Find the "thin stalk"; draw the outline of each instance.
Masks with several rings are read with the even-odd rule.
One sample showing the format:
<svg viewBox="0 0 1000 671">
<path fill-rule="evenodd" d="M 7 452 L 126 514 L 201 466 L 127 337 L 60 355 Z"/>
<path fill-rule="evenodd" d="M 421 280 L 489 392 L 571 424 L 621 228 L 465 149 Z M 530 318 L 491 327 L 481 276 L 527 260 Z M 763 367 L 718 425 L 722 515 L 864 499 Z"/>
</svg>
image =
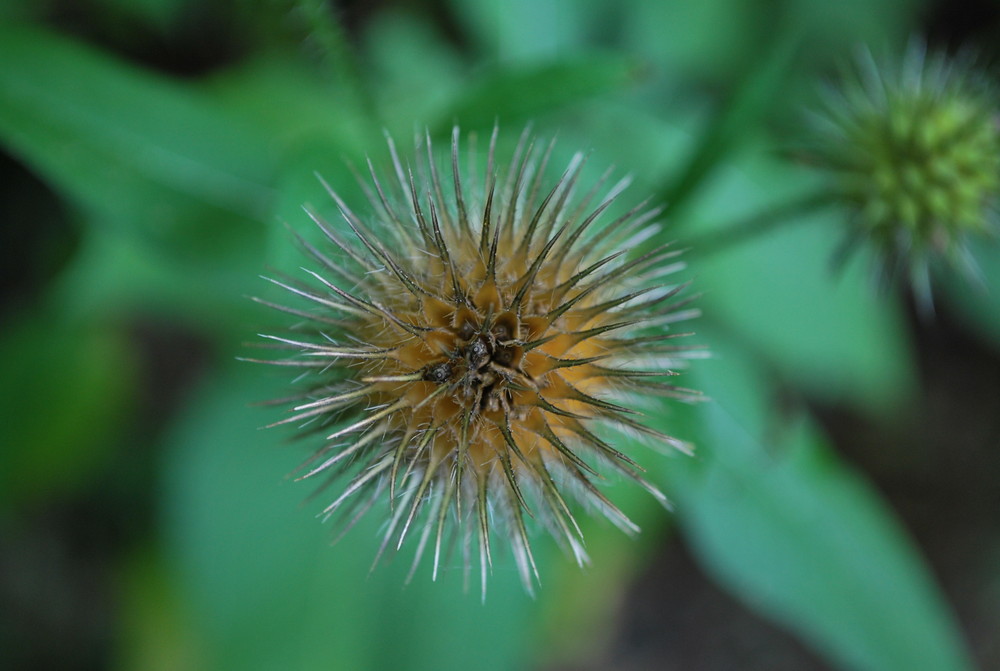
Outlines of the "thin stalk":
<svg viewBox="0 0 1000 671">
<path fill-rule="evenodd" d="M 294 0 L 295 5 L 303 19 L 314 40 L 322 52 L 323 60 L 327 61 L 335 80 L 349 92 L 349 96 L 355 100 L 366 118 L 371 119 L 378 125 L 376 107 L 370 92 L 364 82 L 356 56 L 345 29 L 328 2 L 321 0 Z"/>
<path fill-rule="evenodd" d="M 805 45 L 800 31 L 788 25 L 778 25 L 776 36 L 764 58 L 754 62 L 741 83 L 726 102 L 720 106 L 717 114 L 701 137 L 685 167 L 678 176 L 669 183 L 659 195 L 658 200 L 667 204 L 667 212 L 675 218 L 701 186 L 705 184 L 709 175 L 756 129 L 771 110 L 785 101 L 783 93 L 797 66 L 796 58 Z M 778 24 L 788 24 L 780 19 Z"/>
<path fill-rule="evenodd" d="M 829 193 L 821 192 L 807 195 L 778 205 L 740 221 L 702 234 L 686 241 L 690 251 L 685 254 L 686 258 L 710 256 L 801 220 L 802 217 L 834 204 L 835 200 Z"/>
</svg>

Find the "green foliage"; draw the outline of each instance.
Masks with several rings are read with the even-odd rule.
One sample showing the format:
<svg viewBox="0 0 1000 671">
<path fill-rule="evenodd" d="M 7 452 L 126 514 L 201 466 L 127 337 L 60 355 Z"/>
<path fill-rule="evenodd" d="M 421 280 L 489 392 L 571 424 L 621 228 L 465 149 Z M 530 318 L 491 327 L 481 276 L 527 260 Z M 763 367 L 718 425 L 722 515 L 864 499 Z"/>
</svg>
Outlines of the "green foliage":
<svg viewBox="0 0 1000 671">
<path fill-rule="evenodd" d="M 120 335 L 107 327 L 64 324 L 55 329 L 43 319 L 31 319 L 9 326 L 0 341 L 0 357 L 4 362 L 4 373 L 0 378 L 0 467 L 0 508 L 27 502 L 35 503 L 48 497 L 63 495 L 80 487 L 111 455 L 114 440 L 126 425 L 135 385 L 134 354 Z"/>
<path fill-rule="evenodd" d="M 994 239 L 971 243 L 972 257 L 975 261 L 977 280 L 970 287 L 970 282 L 964 277 L 946 276 L 945 295 L 948 305 L 958 310 L 965 321 L 996 349 L 1000 349 L 1000 249 Z"/>
<path fill-rule="evenodd" d="M 769 231 L 743 243 L 725 247 L 710 255 L 692 262 L 700 274 L 699 283 L 706 292 L 703 306 L 707 314 L 763 355 L 789 377 L 819 397 L 847 403 L 875 412 L 902 403 L 911 380 L 909 349 L 904 333 L 900 308 L 872 291 L 871 282 L 860 265 L 852 265 L 835 274 L 831 257 L 842 236 L 833 217 L 825 213 L 800 212 L 793 216 L 797 224 Z M 757 159 L 741 170 L 722 175 L 693 207 L 699 220 L 693 224 L 694 231 L 713 231 L 719 222 L 743 219 L 790 194 L 808 192 L 810 182 L 786 167 Z"/>
<path fill-rule="evenodd" d="M 185 259 L 219 262 L 219 258 L 247 252 L 259 235 L 271 196 L 269 185 L 273 168 L 266 138 L 250 133 L 216 110 L 195 92 L 119 62 L 102 53 L 51 32 L 23 25 L 6 25 L 0 30 L 0 134 L 11 151 L 52 183 L 86 214 L 86 221 Z"/>
<path fill-rule="evenodd" d="M 705 365 L 698 376 L 701 386 L 718 401 L 703 408 L 703 441 L 706 447 L 700 461 L 675 460 L 663 471 L 678 501 L 681 521 L 707 569 L 754 608 L 770 615 L 807 639 L 846 668 L 878 670 L 910 668 L 952 670 L 972 668 L 927 571 L 875 492 L 830 451 L 814 426 L 800 416 L 782 419 L 759 398 L 770 391 L 769 381 L 724 338 L 713 338 L 717 358 Z"/>
</svg>

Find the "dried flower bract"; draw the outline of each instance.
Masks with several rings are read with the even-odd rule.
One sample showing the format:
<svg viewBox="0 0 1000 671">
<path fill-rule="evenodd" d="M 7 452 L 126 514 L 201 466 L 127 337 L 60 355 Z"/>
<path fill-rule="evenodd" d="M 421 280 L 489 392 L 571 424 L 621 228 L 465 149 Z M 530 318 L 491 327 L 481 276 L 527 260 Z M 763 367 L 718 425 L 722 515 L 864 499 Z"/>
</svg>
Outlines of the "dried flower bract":
<svg viewBox="0 0 1000 671">
<path fill-rule="evenodd" d="M 697 394 L 669 383 L 674 369 L 699 350 L 675 344 L 674 324 L 696 316 L 682 285 L 670 279 L 682 266 L 670 245 L 631 253 L 657 233 L 656 211 L 640 205 L 616 217 L 608 214 L 629 180 L 607 185 L 610 169 L 595 185 L 579 188 L 586 158 L 575 154 L 554 186 L 546 186 L 546 170 L 554 144 L 536 145 L 526 130 L 507 168 L 497 165 L 497 130 L 493 130 L 482 181 L 460 169 L 459 131 L 454 129 L 449 164 L 437 165 L 429 136 L 418 139 L 416 169 L 406 168 L 390 138 L 394 175 L 385 181 L 371 168 L 370 183 L 362 182 L 372 212 L 359 214 L 325 183 L 344 220 L 338 227 L 310 211 L 329 244 L 302 246 L 319 265 L 308 281 L 270 280 L 305 302 L 301 307 L 267 304 L 303 318 L 291 336 L 264 336 L 272 345 L 292 351 L 288 358 L 269 361 L 304 371 L 288 422 L 321 431 L 326 441 L 303 467 L 301 477 L 327 476 L 345 483 L 323 511 L 355 520 L 387 494 L 390 514 L 382 545 L 400 547 L 409 536 L 417 540 L 414 568 L 427 549 L 433 554 L 434 576 L 453 543 L 466 558 L 478 547 L 484 589 L 491 558 L 491 535 L 508 538 L 524 585 L 530 591 L 538 575 L 529 542 L 528 516 L 547 529 L 582 563 L 587 560 L 574 510 L 579 507 L 598 513 L 629 533 L 638 529 L 598 488 L 604 473 L 617 472 L 666 501 L 604 429 L 611 426 L 648 442 L 687 451 L 689 445 L 648 426 L 638 408 L 661 396 L 690 400 Z"/>
</svg>

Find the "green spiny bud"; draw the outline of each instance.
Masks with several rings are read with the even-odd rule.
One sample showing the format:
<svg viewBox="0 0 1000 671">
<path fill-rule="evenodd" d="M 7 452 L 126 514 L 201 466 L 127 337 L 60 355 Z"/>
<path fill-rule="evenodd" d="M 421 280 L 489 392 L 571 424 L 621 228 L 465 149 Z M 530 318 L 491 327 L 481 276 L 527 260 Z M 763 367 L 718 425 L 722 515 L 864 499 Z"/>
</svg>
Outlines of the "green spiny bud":
<svg viewBox="0 0 1000 671">
<path fill-rule="evenodd" d="M 892 274 L 904 269 L 912 276 L 926 276 L 929 260 L 940 255 L 952 261 L 969 258 L 964 247 L 968 235 L 996 232 L 1000 194 L 1000 116 L 996 92 L 967 63 L 929 52 L 916 43 L 899 64 L 880 63 L 866 51 L 838 87 L 828 91 L 823 108 L 819 111 L 812 151 L 815 162 L 829 174 L 828 187 L 833 197 L 850 211 L 854 239 L 871 241 L 882 252 L 882 269 Z"/>
</svg>

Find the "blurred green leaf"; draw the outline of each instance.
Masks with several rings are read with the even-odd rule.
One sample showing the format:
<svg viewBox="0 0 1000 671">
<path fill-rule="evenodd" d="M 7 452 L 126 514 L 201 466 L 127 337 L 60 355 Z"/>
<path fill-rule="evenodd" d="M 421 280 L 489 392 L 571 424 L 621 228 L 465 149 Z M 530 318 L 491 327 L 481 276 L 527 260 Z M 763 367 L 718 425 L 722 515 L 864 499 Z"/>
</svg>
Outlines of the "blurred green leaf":
<svg viewBox="0 0 1000 671">
<path fill-rule="evenodd" d="M 752 607 L 794 630 L 842 668 L 878 671 L 898 670 L 957 671 L 972 668 L 949 613 L 914 548 L 872 489 L 828 451 L 813 428 L 805 421 L 779 424 L 767 404 L 771 387 L 738 350 L 713 337 L 717 358 L 698 367 L 702 387 L 717 400 L 704 407 L 704 437 L 699 456 L 695 460 L 677 459 L 665 472 L 686 534 L 708 572 Z"/>
<path fill-rule="evenodd" d="M 1000 348 L 1000 240 L 975 240 L 972 245 L 972 255 L 982 274 L 982 284 L 970 283 L 969 279 L 949 267 L 940 279 L 943 285 L 945 300 L 959 311 L 965 321 L 989 340 L 996 348 Z"/>
<path fill-rule="evenodd" d="M 40 8 L 38 3 L 31 0 L 0 0 L 0 19 L 7 21 L 22 21 L 30 18 L 34 18 L 38 13 Z"/>
<path fill-rule="evenodd" d="M 299 276 L 298 268 L 316 266 L 317 262 L 296 244 L 296 239 L 301 238 L 323 250 L 331 248 L 332 244 L 312 220 L 306 210 L 318 214 L 324 222 L 349 240 L 356 240 L 320 179 L 327 182 L 357 212 L 370 215 L 368 202 L 359 187 L 356 177 L 351 172 L 348 161 L 359 170 L 367 170 L 362 159 L 351 157 L 345 152 L 346 147 L 328 139 L 316 137 L 289 150 L 287 160 L 279 176 L 280 195 L 276 203 L 276 218 L 285 225 L 274 228 L 269 244 L 267 261 L 270 267 Z M 267 288 L 283 298 L 287 296 L 287 292 L 272 286 Z"/>
<path fill-rule="evenodd" d="M 456 122 L 466 129 L 490 128 L 497 119 L 506 129 L 579 101 L 626 88 L 637 79 L 638 74 L 634 61 L 615 55 L 582 54 L 553 63 L 491 69 L 477 74 L 458 99 L 451 103 L 444 118 L 430 127 L 438 134 L 444 134 Z"/>
<path fill-rule="evenodd" d="M 927 4 L 921 0 L 885 0 L 878 2 L 855 0 L 833 3 L 822 0 L 791 0 L 787 2 L 766 4 L 736 0 L 703 0 L 699 2 L 632 2 L 618 4 L 622 26 L 621 42 L 632 52 L 654 60 L 670 79 L 682 79 L 702 86 L 707 82 L 727 85 L 746 71 L 747 63 L 755 61 L 776 40 L 776 32 L 790 26 L 805 35 L 809 48 L 799 51 L 797 62 L 802 66 L 826 69 L 834 59 L 841 57 L 860 44 L 899 43 L 914 30 L 914 9 Z M 787 89 L 775 98 L 779 106 L 790 100 Z"/>
<path fill-rule="evenodd" d="M 782 373 L 818 397 L 855 406 L 870 413 L 901 403 L 909 393 L 913 383 L 909 348 L 900 305 L 889 296 L 877 293 L 862 258 L 835 273 L 832 258 L 843 237 L 836 214 L 803 212 L 785 224 L 733 246 L 700 254 L 695 244 L 690 261 L 699 287 L 706 295 L 699 305 L 708 318 L 726 327 L 778 367 Z M 766 210 L 769 203 L 789 203 L 809 191 L 809 184 L 795 168 L 757 159 L 742 164 L 740 171 L 731 169 L 718 176 L 692 207 L 696 232 L 716 231 L 756 211 Z"/>
<path fill-rule="evenodd" d="M 222 263 L 216 265 L 179 260 L 111 234 L 95 232 L 86 238 L 71 263 L 53 282 L 47 301 L 65 320 L 120 319 L 124 315 L 167 320 L 194 333 L 225 342 L 243 339 L 259 324 L 260 308 L 246 297 L 253 292 L 255 278 L 264 268 L 261 254 L 240 264 Z"/>
<path fill-rule="evenodd" d="M 781 94 L 792 78 L 799 55 L 803 50 L 801 33 L 779 25 L 778 32 L 763 58 L 752 61 L 740 84 L 715 113 L 709 125 L 701 134 L 697 146 L 681 172 L 673 178 L 661 198 L 673 213 L 678 212 L 706 182 L 708 177 L 723 161 L 726 157 L 755 136 L 768 114 L 783 100 Z"/>
<path fill-rule="evenodd" d="M 145 26 L 151 26 L 161 33 L 166 33 L 168 29 L 182 17 L 185 10 L 189 11 L 193 4 L 188 0 L 92 0 L 96 6 L 91 10 L 103 17 L 108 17 L 122 27 L 127 27 L 133 21 Z"/>
<path fill-rule="evenodd" d="M 703 0 L 699 2 L 642 2 L 622 3 L 623 41 L 629 49 L 655 61 L 666 68 L 672 77 L 688 75 L 702 79 L 706 77 L 727 78 L 740 71 L 745 71 L 749 56 L 753 51 L 754 33 L 749 29 L 762 17 L 754 4 L 738 0 Z"/>
<path fill-rule="evenodd" d="M 283 192 L 288 171 L 307 168 L 311 171 L 323 171 L 331 162 L 344 167 L 345 158 L 357 159 L 367 152 L 385 145 L 379 120 L 363 113 L 338 88 L 309 68 L 300 60 L 280 52 L 268 52 L 219 73 L 202 83 L 201 89 L 209 98 L 242 124 L 254 128 L 255 134 L 268 139 L 274 156 L 274 180 L 277 186 L 271 214 L 283 211 L 282 201 L 289 195 Z M 315 161 L 312 165 L 303 166 L 304 161 Z"/>
<path fill-rule="evenodd" d="M 161 547 L 149 546 L 140 549 L 127 558 L 120 570 L 118 588 L 121 628 L 116 639 L 116 663 L 111 667 L 125 671 L 194 671 L 208 668 L 203 658 L 204 652 L 197 647 L 198 638 L 178 593 L 176 576 L 165 563 Z"/>
<path fill-rule="evenodd" d="M 861 43 L 875 45 L 889 43 L 902 44 L 915 30 L 919 30 L 918 21 L 919 11 L 928 4 L 925 0 L 884 0 L 880 2 L 870 2 L 866 0 L 846 0 L 836 3 L 830 3 L 823 0 L 791 0 L 785 5 L 789 20 L 807 31 L 810 37 L 811 49 L 803 54 L 805 59 L 816 60 L 832 52 L 842 56 Z"/>
<path fill-rule="evenodd" d="M 37 316 L 11 325 L 0 340 L 0 359 L 3 363 L 3 373 L 0 377 L 0 480 L 0 502 L 5 503 L 27 499 L 42 499 L 81 484 L 109 456 L 122 429 L 135 391 L 135 376 L 133 354 L 122 337 L 112 329 L 106 327 L 70 325 Z"/>
<path fill-rule="evenodd" d="M 258 245 L 263 228 L 257 223 L 265 217 L 270 203 L 273 160 L 266 142 L 192 92 L 170 82 L 118 62 L 89 47 L 47 31 L 25 25 L 10 24 L 0 27 L 0 141 L 89 214 L 89 222 L 138 237 L 162 250 L 218 261 Z"/>
<path fill-rule="evenodd" d="M 602 28 L 600 22 L 608 14 L 609 4 L 597 2 L 576 2 L 569 0 L 454 0 L 449 3 L 476 51 L 491 60 L 514 62 L 546 61 L 583 48 L 588 33 Z"/>
<path fill-rule="evenodd" d="M 466 81 L 467 65 L 456 50 L 439 34 L 427 19 L 396 12 L 385 12 L 371 20 L 364 37 L 365 61 L 376 93 L 382 122 L 394 134 L 411 134 L 415 128 L 439 117 L 443 111 L 460 93 Z"/>
</svg>

